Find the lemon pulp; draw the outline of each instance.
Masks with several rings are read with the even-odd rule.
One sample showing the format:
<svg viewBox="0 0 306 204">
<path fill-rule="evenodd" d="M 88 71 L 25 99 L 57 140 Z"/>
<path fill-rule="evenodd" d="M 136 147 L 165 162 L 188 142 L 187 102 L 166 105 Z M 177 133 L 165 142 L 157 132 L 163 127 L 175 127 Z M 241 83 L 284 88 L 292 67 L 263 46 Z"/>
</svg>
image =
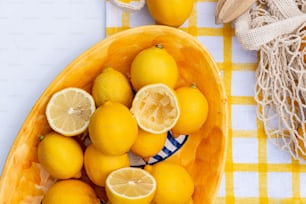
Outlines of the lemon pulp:
<svg viewBox="0 0 306 204">
<path fill-rule="evenodd" d="M 166 132 L 170 130 L 176 123 L 180 115 L 180 111 L 177 99 L 174 92 L 171 88 L 166 85 L 160 83 L 158 84 L 151 84 L 143 87 L 137 92 L 133 101 L 131 111 L 135 117 L 137 121 L 139 126 L 144 130 L 151 133 L 158 134 Z"/>
<path fill-rule="evenodd" d="M 106 192 L 109 199 L 112 204 L 150 204 L 153 199 L 156 188 L 156 182 L 154 178 L 147 172 L 143 169 L 130 167 L 127 167 L 116 170 L 109 174 L 106 181 Z"/>
<path fill-rule="evenodd" d="M 84 90 L 79 88 L 70 87 L 57 92 L 52 96 L 47 105 L 46 112 L 46 116 L 49 124 L 52 129 L 57 132 L 63 135 L 68 136 L 74 136 L 79 134 L 83 132 L 87 129 L 89 122 L 90 117 L 95 110 L 95 103 L 93 97 L 88 93 Z"/>
</svg>

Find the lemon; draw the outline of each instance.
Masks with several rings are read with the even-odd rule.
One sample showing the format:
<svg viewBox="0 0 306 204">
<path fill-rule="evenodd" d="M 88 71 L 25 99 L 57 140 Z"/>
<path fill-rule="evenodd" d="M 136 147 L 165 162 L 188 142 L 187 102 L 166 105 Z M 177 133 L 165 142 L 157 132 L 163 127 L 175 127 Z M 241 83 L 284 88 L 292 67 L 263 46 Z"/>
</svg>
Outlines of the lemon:
<svg viewBox="0 0 306 204">
<path fill-rule="evenodd" d="M 166 0 L 168 1 L 162 0 L 148 0 L 146 1 L 148 9 L 151 15 L 158 24 L 168 25 L 169 26 L 178 27 L 183 24 L 190 15 L 192 11 L 193 7 L 194 0 Z"/>
<path fill-rule="evenodd" d="M 74 136 L 84 132 L 88 126 L 90 117 L 95 110 L 95 103 L 93 97 L 88 93 L 84 90 L 79 88 L 69 87 L 57 92 L 52 96 L 47 105 L 46 110 L 46 116 L 49 124 L 52 129 L 57 132 L 63 135 L 68 136 Z"/>
<path fill-rule="evenodd" d="M 56 182 L 56 183 L 49 188 L 44 197 L 42 201 L 42 204 L 66 204 L 70 203 L 77 204 L 100 204 L 100 202 L 91 186 L 84 182 L 79 180 L 69 179 L 68 180 L 64 180 Z"/>
<path fill-rule="evenodd" d="M 112 204 L 151 204 L 152 199 L 153 199 L 156 188 L 156 182 L 154 178 L 147 172 L 144 169 L 129 167 L 118 169 L 109 174 L 106 181 L 106 193 L 111 203 Z"/>
<path fill-rule="evenodd" d="M 126 153 L 122 155 L 108 155 L 103 153 L 99 151 L 91 144 L 86 148 L 84 156 L 84 164 L 86 172 L 91 181 L 95 184 L 99 186 L 105 186 L 105 182 L 108 175 L 108 174 L 114 170 L 124 167 L 126 167 L 130 166 L 130 163 L 129 158 L 127 153 Z"/>
<path fill-rule="evenodd" d="M 38 160 L 48 172 L 54 177 L 60 179 L 66 179 L 80 176 L 81 169 L 83 165 L 83 153 L 81 147 L 74 139 L 70 137 L 66 137 L 54 132 L 51 132 L 43 137 L 42 141 L 39 142 L 38 149 Z"/>
<path fill-rule="evenodd" d="M 138 133 L 138 127 L 137 122 L 127 107 L 120 103 L 116 102 L 112 102 L 108 101 L 101 106 L 95 111 L 90 120 L 90 123 L 88 128 L 89 132 L 89 136 L 93 144 L 97 149 L 106 154 L 115 155 L 121 155 L 129 151 L 131 147 L 136 140 Z"/>
<path fill-rule="evenodd" d="M 190 203 L 190 199 L 194 191 L 194 185 L 193 181 L 191 177 L 185 168 L 178 164 L 166 161 L 165 161 L 152 165 L 146 165 L 144 169 L 147 171 L 155 178 L 157 186 L 156 192 L 153 201 L 157 204 L 186 204 Z"/>
<path fill-rule="evenodd" d="M 136 56 L 132 61 L 130 73 L 131 77 L 131 82 L 135 90 L 139 90 L 142 87 L 149 84 L 158 83 L 163 83 L 167 85 L 173 89 L 178 79 L 178 68 L 175 59 L 167 52 L 165 48 L 163 48 L 161 44 L 143 50 L 139 53 Z"/>
<path fill-rule="evenodd" d="M 92 89 L 92 94 L 97 106 L 99 106 L 105 102 L 108 101 L 118 102 L 130 107 L 133 98 L 133 94 L 131 86 L 127 78 L 120 72 L 110 67 L 106 68 L 95 78 L 94 83 Z"/>
<path fill-rule="evenodd" d="M 174 133 L 181 134 L 189 134 L 199 130 L 206 120 L 208 115 L 208 103 L 206 98 L 202 92 L 194 85 L 193 86 L 183 87 L 178 88 L 176 91 L 176 95 L 179 102 L 180 110 L 181 113 L 179 118 L 176 124 L 173 128 L 172 130 Z"/>
<path fill-rule="evenodd" d="M 140 129 L 138 135 L 138 136 L 135 142 L 131 148 L 131 151 L 136 154 L 142 157 L 143 158 L 147 158 L 156 155 L 164 146 L 166 141 L 167 135 L 167 133 L 166 132 L 158 134 L 153 134 Z"/>
<path fill-rule="evenodd" d="M 173 89 L 169 88 L 167 85 L 158 83 L 160 84 L 153 84 L 147 85 L 141 88 L 136 94 L 132 103 L 131 111 L 136 119 L 139 127 L 146 131 L 151 133 L 156 134 L 164 133 L 170 130 L 176 123 L 179 117 L 180 113 L 178 102 L 175 94 Z"/>
</svg>

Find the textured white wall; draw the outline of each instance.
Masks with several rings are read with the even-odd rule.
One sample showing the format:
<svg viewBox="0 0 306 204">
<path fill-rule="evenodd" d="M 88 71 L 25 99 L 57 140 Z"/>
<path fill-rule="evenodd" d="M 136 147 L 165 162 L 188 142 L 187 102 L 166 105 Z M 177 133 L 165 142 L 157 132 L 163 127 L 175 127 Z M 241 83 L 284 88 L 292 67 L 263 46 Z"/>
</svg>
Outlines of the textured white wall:
<svg viewBox="0 0 306 204">
<path fill-rule="evenodd" d="M 19 0 L 2 0 L 0 3 L 0 173 L 2 171 L 7 155 L 16 136 L 26 117 L 38 98 L 53 79 L 63 68 L 84 51 L 105 37 L 105 0 L 33 0 L 29 1 Z"/>
</svg>

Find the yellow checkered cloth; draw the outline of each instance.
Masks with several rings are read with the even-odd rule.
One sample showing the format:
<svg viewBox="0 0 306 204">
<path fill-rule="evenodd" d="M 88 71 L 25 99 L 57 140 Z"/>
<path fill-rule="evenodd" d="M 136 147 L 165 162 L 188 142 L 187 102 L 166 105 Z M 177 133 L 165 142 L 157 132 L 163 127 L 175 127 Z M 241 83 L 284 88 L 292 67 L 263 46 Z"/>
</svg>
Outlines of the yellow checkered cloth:
<svg viewBox="0 0 306 204">
<path fill-rule="evenodd" d="M 180 28 L 196 37 L 210 52 L 219 66 L 222 73 L 228 99 L 229 124 L 228 141 L 228 151 L 226 161 L 225 171 L 217 196 L 215 203 L 220 204 L 224 203 L 229 204 L 234 203 L 238 204 L 275 203 L 286 203 L 291 204 L 306 203 L 306 165 L 301 164 L 291 158 L 289 154 L 281 151 L 268 140 L 264 132 L 263 123 L 256 118 L 256 103 L 254 99 L 255 72 L 257 65 L 257 53 L 252 51 L 243 50 L 234 34 L 234 30 L 230 24 L 218 25 L 215 24 L 214 14 L 216 5 L 216 0 L 199 0 L 195 2 L 193 11 L 190 17 Z M 106 32 L 107 36 L 126 29 L 139 26 L 151 24 L 155 24 L 153 19 L 149 15 L 147 7 L 137 12 L 131 13 L 124 12 L 106 1 Z"/>
</svg>

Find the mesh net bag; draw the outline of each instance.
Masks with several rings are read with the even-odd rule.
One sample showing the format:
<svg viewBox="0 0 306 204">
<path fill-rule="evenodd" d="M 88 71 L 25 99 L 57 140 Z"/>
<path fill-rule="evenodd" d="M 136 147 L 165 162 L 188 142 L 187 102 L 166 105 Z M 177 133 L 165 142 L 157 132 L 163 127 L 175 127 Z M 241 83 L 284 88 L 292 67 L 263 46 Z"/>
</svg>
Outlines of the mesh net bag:
<svg viewBox="0 0 306 204">
<path fill-rule="evenodd" d="M 257 117 L 264 122 L 265 132 L 269 139 L 281 149 L 290 153 L 296 159 L 306 159 L 306 65 L 306 50 L 305 46 L 306 42 L 306 0 L 260 0 L 252 8 L 237 19 L 235 23 L 236 36 L 244 48 L 250 50 L 258 50 L 259 54 L 258 65 L 256 72 L 255 97 L 257 104 Z"/>
</svg>

